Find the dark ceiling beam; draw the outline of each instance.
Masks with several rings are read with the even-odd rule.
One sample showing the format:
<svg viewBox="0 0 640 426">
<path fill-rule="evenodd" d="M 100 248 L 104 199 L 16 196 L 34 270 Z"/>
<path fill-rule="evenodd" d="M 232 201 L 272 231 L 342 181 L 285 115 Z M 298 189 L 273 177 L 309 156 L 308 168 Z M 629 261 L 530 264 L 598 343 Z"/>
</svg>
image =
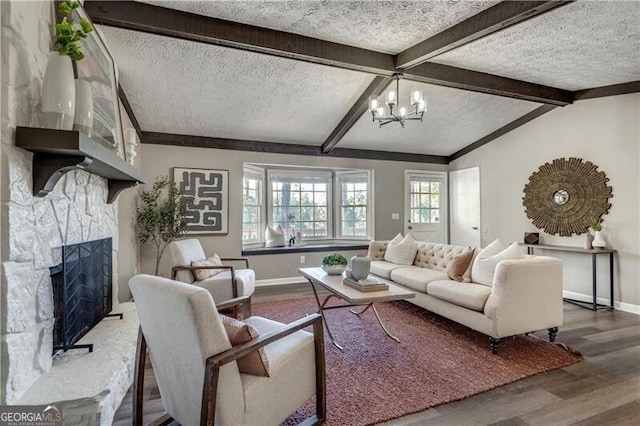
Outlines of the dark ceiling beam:
<svg viewBox="0 0 640 426">
<path fill-rule="evenodd" d="M 396 70 L 393 55 L 387 54 L 279 31 L 242 24 L 131 1 L 86 1 L 84 7 L 94 23 L 171 37 L 250 51 L 385 76 L 391 76 Z M 437 64 L 425 63 L 405 72 L 406 79 L 519 99 L 529 100 L 556 105 L 566 105 L 571 103 L 571 94 L 561 90 L 477 72 Z"/>
<path fill-rule="evenodd" d="M 435 63 L 424 63 L 403 72 L 404 79 L 488 94 L 560 106 L 565 106 L 573 102 L 573 93 L 569 91 L 527 82 L 475 71 L 468 70 Z"/>
<path fill-rule="evenodd" d="M 190 13 L 132 1 L 88 1 L 83 5 L 93 23 L 111 26 L 192 41 L 245 50 L 319 64 L 383 75 L 392 75 L 394 68 L 394 59 L 392 55 L 299 35 Z"/>
<path fill-rule="evenodd" d="M 142 130 L 127 97 L 125 92 L 120 84 L 118 84 L 118 95 L 122 103 L 124 108 L 128 115 L 135 129 L 140 141 L 142 138 Z"/>
<path fill-rule="evenodd" d="M 403 69 L 409 68 L 419 65 L 436 56 L 504 29 L 562 6 L 572 3 L 574 1 L 503 1 L 409 48 L 396 55 L 396 67 Z"/>
<path fill-rule="evenodd" d="M 397 152 L 336 148 L 327 154 L 323 154 L 319 146 L 244 140 L 229 139 L 210 137 L 162 133 L 144 131 L 141 141 L 145 144 L 150 144 L 218 149 L 267 153 L 348 158 L 394 161 L 441 164 L 447 164 L 449 159 L 445 156 L 416 154 Z"/>
<path fill-rule="evenodd" d="M 378 96 L 382 94 L 388 85 L 393 79 L 390 77 L 384 77 L 376 76 L 367 88 L 361 95 L 351 108 L 321 146 L 322 153 L 326 154 L 332 151 L 343 137 L 368 109 L 368 101 L 371 96 Z"/>
<path fill-rule="evenodd" d="M 503 135 L 504 135 L 529 122 L 555 109 L 557 106 L 549 105 L 542 105 L 536 109 L 513 121 L 467 146 L 454 153 L 447 158 L 449 162 L 453 161 L 472 151 L 481 147 Z"/>
<path fill-rule="evenodd" d="M 580 100 L 591 99 L 595 98 L 628 94 L 640 92 L 640 80 L 631 82 L 600 87 L 587 89 L 573 92 L 574 100 Z"/>
</svg>

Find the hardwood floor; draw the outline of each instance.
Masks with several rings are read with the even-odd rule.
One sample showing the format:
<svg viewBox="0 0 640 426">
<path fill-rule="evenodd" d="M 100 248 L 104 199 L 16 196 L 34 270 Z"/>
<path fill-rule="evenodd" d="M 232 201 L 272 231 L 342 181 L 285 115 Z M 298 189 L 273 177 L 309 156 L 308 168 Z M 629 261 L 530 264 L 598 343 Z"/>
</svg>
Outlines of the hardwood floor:
<svg viewBox="0 0 640 426">
<path fill-rule="evenodd" d="M 564 312 L 564 326 L 560 328 L 557 340 L 579 350 L 585 357 L 584 361 L 568 367 L 537 375 L 460 401 L 438 406 L 434 408 L 385 423 L 385 425 L 492 425 L 496 426 L 539 425 L 640 425 L 640 316 L 618 311 L 600 311 L 596 313 L 565 303 Z M 150 422 L 164 413 L 153 371 L 149 367 L 145 373 L 145 423 Z M 254 303 L 282 299 L 312 297 L 309 286 L 286 286 L 286 292 L 276 287 L 259 289 L 254 297 Z M 131 425 L 131 390 L 115 416 L 114 425 Z M 541 331 L 540 337 L 547 337 Z"/>
</svg>

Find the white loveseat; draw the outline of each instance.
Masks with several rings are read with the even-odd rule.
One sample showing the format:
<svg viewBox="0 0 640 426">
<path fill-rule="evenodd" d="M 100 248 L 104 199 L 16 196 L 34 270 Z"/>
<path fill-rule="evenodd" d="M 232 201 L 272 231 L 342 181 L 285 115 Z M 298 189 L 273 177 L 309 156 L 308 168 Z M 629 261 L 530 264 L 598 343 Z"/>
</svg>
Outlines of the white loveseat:
<svg viewBox="0 0 640 426">
<path fill-rule="evenodd" d="M 562 262 L 554 258 L 542 256 L 529 256 L 516 260 L 502 260 L 497 264 L 491 286 L 474 283 L 470 265 L 464 275 L 467 282 L 459 282 L 448 278 L 447 269 L 454 257 L 473 249 L 467 247 L 421 242 L 416 243 L 418 250 L 412 265 L 401 265 L 384 260 L 388 241 L 372 241 L 369 247 L 372 274 L 388 279 L 401 286 L 415 291 L 416 296 L 408 301 L 428 310 L 488 335 L 492 352 L 497 353 L 501 338 L 546 329 L 549 333 L 549 340 L 554 341 L 558 328 L 563 322 L 562 275 Z"/>
</svg>

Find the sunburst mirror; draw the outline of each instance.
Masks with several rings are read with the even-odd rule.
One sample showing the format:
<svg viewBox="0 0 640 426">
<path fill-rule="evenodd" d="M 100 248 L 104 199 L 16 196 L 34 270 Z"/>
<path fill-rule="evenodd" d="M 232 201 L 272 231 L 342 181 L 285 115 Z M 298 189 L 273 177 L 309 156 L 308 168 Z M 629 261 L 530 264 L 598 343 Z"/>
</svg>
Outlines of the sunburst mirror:
<svg viewBox="0 0 640 426">
<path fill-rule="evenodd" d="M 606 214 L 611 206 L 609 200 L 612 196 L 612 187 L 606 184 L 609 180 L 604 171 L 597 171 L 598 167 L 591 162 L 576 158 L 559 158 L 543 165 L 529 177 L 529 181 L 524 188 L 523 204 L 527 216 L 537 228 L 542 229 L 547 233 L 563 236 L 586 233 L 593 219 L 600 219 L 602 215 Z"/>
</svg>

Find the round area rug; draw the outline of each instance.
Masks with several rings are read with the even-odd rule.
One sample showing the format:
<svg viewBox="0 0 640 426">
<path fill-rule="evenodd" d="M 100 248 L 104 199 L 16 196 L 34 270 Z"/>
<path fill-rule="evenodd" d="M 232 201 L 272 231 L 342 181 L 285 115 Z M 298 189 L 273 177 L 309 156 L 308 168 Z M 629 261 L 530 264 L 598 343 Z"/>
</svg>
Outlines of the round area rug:
<svg viewBox="0 0 640 426">
<path fill-rule="evenodd" d="M 359 317 L 344 309 L 334 309 L 324 313 L 333 335 L 344 351 L 338 350 L 331 342 L 325 329 L 325 342 L 327 385 L 327 425 L 364 425 L 378 423 L 420 411 L 441 404 L 465 398 L 540 373 L 570 365 L 581 360 L 582 355 L 559 344 L 552 343 L 534 336 L 518 336 L 502 339 L 498 355 L 491 354 L 487 336 L 404 301 L 376 304 L 379 314 L 390 332 L 400 339 L 400 344 L 388 338 L 377 322 L 371 309 Z M 315 299 L 296 299 L 256 304 L 252 306 L 253 314 L 285 323 L 291 322 L 317 310 Z M 294 424 L 314 413 L 314 403 L 310 401 L 287 420 L 284 424 Z"/>
</svg>

